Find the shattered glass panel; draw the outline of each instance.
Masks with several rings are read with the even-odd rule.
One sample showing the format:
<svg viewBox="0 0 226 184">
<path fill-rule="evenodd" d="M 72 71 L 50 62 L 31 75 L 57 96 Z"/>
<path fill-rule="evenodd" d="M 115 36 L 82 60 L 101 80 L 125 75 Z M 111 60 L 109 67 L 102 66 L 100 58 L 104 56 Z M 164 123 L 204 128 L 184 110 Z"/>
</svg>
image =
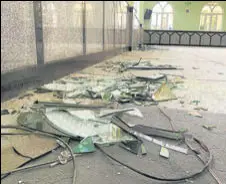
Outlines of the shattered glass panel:
<svg viewBox="0 0 226 184">
<path fill-rule="evenodd" d="M 171 90 L 167 85 L 166 83 L 163 83 L 159 89 L 153 94 L 153 99 L 156 101 L 164 101 L 177 99 L 175 95 L 173 94 Z"/>
<path fill-rule="evenodd" d="M 26 112 L 24 113 L 20 113 L 20 114 L 17 119 L 17 121 L 18 125 L 19 125 L 33 129 L 36 129 L 41 131 L 50 132 L 59 135 L 66 135 L 62 133 L 53 128 L 48 124 L 48 120 L 42 112 Z"/>
<path fill-rule="evenodd" d="M 88 138 L 84 138 L 77 146 L 73 148 L 73 152 L 76 153 L 85 153 L 94 152 L 96 150 L 91 137 L 86 137 Z"/>
<path fill-rule="evenodd" d="M 47 117 L 50 121 L 50 124 L 57 129 L 62 132 L 73 137 L 77 137 L 77 136 L 85 138 L 85 137 L 92 136 L 95 143 L 98 143 L 103 144 L 101 143 L 117 142 L 121 140 L 129 140 L 133 139 L 133 137 L 124 133 L 120 128 L 113 124 L 105 124 L 97 122 L 83 120 L 76 116 L 71 114 L 66 111 L 53 111 L 45 113 Z"/>
</svg>

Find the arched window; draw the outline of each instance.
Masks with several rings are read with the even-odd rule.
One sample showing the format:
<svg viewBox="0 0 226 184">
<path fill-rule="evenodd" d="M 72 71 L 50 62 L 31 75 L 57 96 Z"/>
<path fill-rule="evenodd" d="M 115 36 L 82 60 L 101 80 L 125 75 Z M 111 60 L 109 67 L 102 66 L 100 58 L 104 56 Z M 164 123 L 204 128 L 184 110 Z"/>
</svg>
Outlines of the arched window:
<svg viewBox="0 0 226 184">
<path fill-rule="evenodd" d="M 164 2 L 158 2 L 154 7 L 152 11 L 151 24 L 151 29 L 169 30 L 173 29 L 173 10 L 171 6 L 167 2 L 163 1 Z"/>
<path fill-rule="evenodd" d="M 221 31 L 222 29 L 223 9 L 222 11 L 222 8 L 220 6 L 215 3 L 211 3 L 207 5 L 206 5 L 202 8 L 200 22 L 200 30 L 209 31 Z"/>
</svg>

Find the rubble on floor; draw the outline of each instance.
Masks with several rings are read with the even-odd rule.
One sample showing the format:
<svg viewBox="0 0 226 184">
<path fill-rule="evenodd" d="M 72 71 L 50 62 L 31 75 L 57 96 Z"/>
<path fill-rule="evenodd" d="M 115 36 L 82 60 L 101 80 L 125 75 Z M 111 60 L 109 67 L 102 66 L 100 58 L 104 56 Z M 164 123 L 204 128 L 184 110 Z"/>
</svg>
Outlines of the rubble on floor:
<svg viewBox="0 0 226 184">
<path fill-rule="evenodd" d="M 161 147 L 160 154 L 160 156 L 167 158 L 169 158 L 169 153 L 168 149 L 164 148 L 166 147 Z"/>
<path fill-rule="evenodd" d="M 90 153 L 95 151 L 96 150 L 93 142 L 92 137 L 88 137 L 84 138 L 78 145 L 75 145 L 77 146 L 73 148 L 73 152 L 76 153 Z"/>
<path fill-rule="evenodd" d="M 202 127 L 210 131 L 215 128 L 216 128 L 216 125 L 202 125 Z"/>
<path fill-rule="evenodd" d="M 137 155 L 141 154 L 142 155 L 148 154 L 147 153 L 143 143 L 141 142 L 143 141 L 137 140 L 133 140 L 131 141 L 123 141 L 118 145 L 121 147 Z"/>
<path fill-rule="evenodd" d="M 156 105 L 163 101 L 176 100 L 177 98 L 173 90 L 177 85 L 183 83 L 183 78 L 178 76 L 169 77 L 166 73 L 146 76 L 138 75 L 128 76 L 106 77 L 75 77 L 69 76 L 42 86 L 33 91 L 35 94 L 26 94 L 19 97 L 20 100 L 31 97 L 36 94 L 50 93 L 56 100 L 42 101 L 38 100 L 34 101 L 32 105 L 24 107 L 22 111 L 18 111 L 17 118 L 17 126 L 1 126 L 2 130 L 11 129 L 16 129 L 17 131 L 10 132 L 6 131 L 1 133 L 2 137 L 7 137 L 11 143 L 9 147 L 3 148 L 2 157 L 5 159 L 1 169 L 2 179 L 13 173 L 28 169 L 21 166 L 32 160 L 34 160 L 60 147 L 63 151 L 58 155 L 57 160 L 41 164 L 53 167 L 59 164 L 66 164 L 72 160 L 75 165 L 74 157 L 80 155 L 92 153 L 98 149 L 106 155 L 117 162 L 142 175 L 152 179 L 164 181 L 180 181 L 191 178 L 200 174 L 207 168 L 212 160 L 211 154 L 206 146 L 187 132 L 162 129 L 144 125 L 132 124 L 123 120 L 122 115 L 125 114 L 132 118 L 145 118 L 142 112 L 137 108 L 117 108 L 118 104 L 126 105 L 126 103 L 145 106 Z M 144 157 L 149 154 L 145 144 L 151 143 L 158 146 L 160 150 L 156 150 L 160 157 L 170 158 L 170 152 L 188 155 L 189 150 L 193 149 L 187 145 L 188 141 L 197 143 L 209 156 L 206 160 L 202 169 L 195 173 L 177 178 L 167 178 L 156 176 L 141 172 L 129 165 L 118 160 L 112 155 L 104 151 L 103 147 L 109 147 L 114 144 L 130 153 Z M 122 72 L 132 69 L 147 70 L 176 70 L 180 68 L 169 65 L 153 65 L 148 61 L 141 61 L 141 57 L 139 61 L 133 61 L 129 63 L 119 65 L 118 69 Z M 101 100 L 97 106 L 90 103 L 83 103 L 86 100 Z M 75 182 L 76 174 L 76 169 L 74 168 L 73 184 Z M 200 117 L 198 112 L 192 112 L 191 115 Z M 8 110 L 1 110 L 1 115 L 7 114 Z M 198 105 L 199 101 L 195 100 L 190 103 Z M 200 107 L 196 107 L 196 110 L 207 110 L 204 108 Z M 29 168 L 34 168 L 39 166 L 32 166 Z"/>
<path fill-rule="evenodd" d="M 188 115 L 201 118 L 203 117 L 199 112 L 195 111 L 191 111 L 187 113 L 189 114 Z"/>
<path fill-rule="evenodd" d="M 173 93 L 171 89 L 178 84 L 174 80 L 167 81 L 166 75 L 159 74 L 161 75 L 143 76 L 123 77 L 111 78 L 107 77 L 103 78 L 98 78 L 92 79 L 88 77 L 71 77 L 61 79 L 50 84 L 45 85 L 40 88 L 48 91 L 52 91 L 58 98 L 65 102 L 69 103 L 69 102 L 73 103 L 74 100 L 79 99 L 93 99 L 91 100 L 101 99 L 104 103 L 117 102 L 122 104 L 125 103 L 131 103 L 143 105 L 154 105 L 158 104 L 158 101 L 172 100 L 177 99 Z"/>
<path fill-rule="evenodd" d="M 10 114 L 8 113 L 10 112 L 6 109 L 2 109 L 4 110 L 1 110 L 1 116 L 4 115 Z"/>
</svg>

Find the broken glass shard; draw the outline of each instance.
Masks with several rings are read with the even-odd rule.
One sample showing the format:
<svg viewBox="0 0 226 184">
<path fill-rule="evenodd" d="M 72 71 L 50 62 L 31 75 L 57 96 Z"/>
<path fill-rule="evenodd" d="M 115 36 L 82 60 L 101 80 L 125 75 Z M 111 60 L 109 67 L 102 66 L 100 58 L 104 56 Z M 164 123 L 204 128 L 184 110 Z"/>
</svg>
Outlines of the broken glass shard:
<svg viewBox="0 0 226 184">
<path fill-rule="evenodd" d="M 174 100 L 178 98 L 173 94 L 171 90 L 167 85 L 166 83 L 163 83 L 158 89 L 152 96 L 153 100 L 156 101 L 161 101 Z"/>
<path fill-rule="evenodd" d="M 73 152 L 76 153 L 87 153 L 94 152 L 96 150 L 93 142 L 92 137 L 86 137 L 88 138 L 84 138 L 78 145 L 73 148 Z"/>
<path fill-rule="evenodd" d="M 74 115 L 73 115 L 66 111 L 52 111 L 50 112 L 46 112 L 46 115 L 49 120 L 48 124 L 49 123 L 55 128 L 61 132 L 62 132 L 72 137 L 77 137 L 77 136 L 85 138 L 86 137 L 92 136 L 93 138 L 94 143 L 99 143 L 99 144 L 115 142 L 119 142 L 122 140 L 133 140 L 133 137 L 129 135 L 124 132 L 118 127 L 112 123 L 108 124 L 103 124 L 103 123 L 84 120 Z"/>
</svg>

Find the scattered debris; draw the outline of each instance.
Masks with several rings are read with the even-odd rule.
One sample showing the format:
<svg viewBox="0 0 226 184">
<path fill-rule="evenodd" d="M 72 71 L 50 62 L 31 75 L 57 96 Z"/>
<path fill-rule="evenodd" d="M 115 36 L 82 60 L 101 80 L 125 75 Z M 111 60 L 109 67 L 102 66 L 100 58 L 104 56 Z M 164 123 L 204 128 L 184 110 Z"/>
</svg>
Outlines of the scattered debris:
<svg viewBox="0 0 226 184">
<path fill-rule="evenodd" d="M 191 116 L 202 118 L 203 116 L 196 111 L 191 111 L 187 113 Z"/>
<path fill-rule="evenodd" d="M 34 91 L 34 93 L 49 93 L 53 91 L 51 90 L 50 90 L 39 87 L 40 88 L 36 88 Z"/>
<path fill-rule="evenodd" d="M 168 65 L 169 66 L 159 65 L 157 66 L 131 66 L 126 69 L 141 70 L 179 70 L 182 68 L 178 68 Z"/>
<path fill-rule="evenodd" d="M 34 95 L 30 93 L 26 94 L 23 94 L 18 97 L 18 99 L 24 99 L 26 97 L 30 97 Z"/>
<path fill-rule="evenodd" d="M 1 115 L 6 115 L 10 114 L 8 110 L 7 109 L 3 109 L 2 111 L 1 109 Z"/>
<path fill-rule="evenodd" d="M 167 158 L 169 158 L 169 153 L 168 149 L 162 146 L 160 152 L 160 156 Z"/>
<path fill-rule="evenodd" d="M 196 104 L 196 106 L 201 102 L 198 100 L 193 100 L 189 103 L 192 104 Z"/>
<path fill-rule="evenodd" d="M 18 159 L 11 167 L 7 167 L 8 170 L 19 167 L 27 161 L 45 154 L 60 145 L 63 150 L 58 157 L 58 159 L 49 165 L 53 167 L 59 164 L 65 164 L 73 159 L 72 150 L 75 155 L 95 152 L 97 147 L 106 155 L 128 168 L 137 172 L 137 170 L 119 161 L 111 156 L 101 148 L 105 146 L 110 146 L 116 143 L 122 148 L 127 150 L 136 155 L 143 155 L 147 154 L 145 146 L 141 139 L 144 139 L 161 147 L 160 156 L 165 158 L 169 158 L 169 149 L 185 154 L 188 154 L 188 149 L 176 145 L 172 145 L 152 137 L 153 136 L 184 142 L 185 140 L 185 131 L 173 131 L 142 125 L 138 125 L 130 123 L 126 123 L 116 115 L 125 114 L 142 118 L 144 117 L 138 108 L 110 109 L 112 104 L 109 102 L 128 103 L 132 103 L 142 105 L 155 105 L 162 101 L 178 99 L 172 92 L 172 88 L 177 84 L 183 82 L 180 77 L 176 77 L 171 80 L 168 79 L 164 73 L 159 75 L 146 76 L 136 76 L 124 78 L 115 78 L 91 79 L 84 77 L 71 77 L 62 79 L 37 89 L 34 93 L 44 93 L 51 92 L 54 96 L 58 98 L 59 102 L 52 102 L 36 101 L 28 112 L 24 113 L 20 113 L 17 120 L 18 124 L 28 129 L 32 129 L 31 134 L 39 131 L 46 132 L 57 139 L 57 141 L 40 138 L 38 135 L 14 136 L 10 139 L 12 143 L 14 153 L 25 159 L 22 160 Z M 155 66 L 149 63 L 141 62 L 141 59 L 127 66 L 122 64 L 123 71 L 128 69 L 155 70 L 174 70 L 181 69 L 170 65 L 159 65 Z M 107 105 L 100 106 L 86 105 L 72 101 L 77 98 L 88 98 L 94 100 L 98 99 L 107 103 Z M 69 140 L 78 140 L 81 142 L 74 146 L 70 150 L 70 145 L 65 144 L 58 139 L 58 137 Z M 139 171 L 138 173 L 150 178 L 168 181 L 172 181 L 185 180 L 182 178 L 170 179 L 152 176 Z M 212 158 L 210 154 L 209 159 L 202 170 L 197 174 L 193 175 L 195 176 L 202 172 L 209 164 Z M 198 117 L 202 117 L 197 111 L 188 114 Z M 205 148 L 204 151 L 209 152 L 208 148 L 202 143 L 196 139 L 198 143 Z M 203 127 L 209 130 L 217 127 L 203 125 Z M 196 107 L 195 110 L 200 110 L 207 111 L 204 107 Z M 3 158 L 13 158 L 13 154 L 7 157 L 3 152 Z M 199 100 L 193 100 L 191 103 L 200 104 Z M 1 114 L 8 113 L 1 109 Z M 17 145 L 19 140 L 23 145 Z M 117 171 L 117 175 L 122 174 Z M 184 104 L 182 100 L 179 103 Z M 88 170 L 91 167 L 87 166 Z M 24 183 L 20 180 L 19 183 Z"/>
<path fill-rule="evenodd" d="M 188 149 L 180 147 L 173 145 L 167 144 L 169 143 L 164 143 L 164 142 L 153 138 L 153 137 L 145 135 L 145 134 L 135 131 L 128 126 L 126 127 L 122 127 L 122 124 L 127 125 L 123 120 L 122 122 L 122 119 L 116 116 L 114 116 L 113 119 L 114 121 L 112 122 L 121 128 L 126 132 L 133 136 L 138 137 L 142 139 L 144 139 L 150 142 L 153 142 L 155 144 L 166 147 L 166 148 L 171 149 L 175 151 L 181 152 L 182 153 L 187 154 L 188 150 Z"/>
<path fill-rule="evenodd" d="M 143 143 L 142 142 L 140 149 L 141 147 L 141 153 L 142 155 L 146 155 L 147 153 L 146 149 Z"/>
<path fill-rule="evenodd" d="M 76 153 L 87 153 L 94 152 L 96 150 L 94 144 L 92 140 L 92 137 L 88 137 L 84 139 L 78 144 L 80 145 L 78 145 L 73 148 L 73 152 Z"/>
<path fill-rule="evenodd" d="M 4 109 L 2 110 L 1 111 L 1 115 L 6 115 L 10 114 L 13 115 L 17 113 L 18 112 L 14 109 Z"/>
<path fill-rule="evenodd" d="M 111 123 L 106 123 L 95 121 L 97 122 L 81 119 L 65 110 L 64 111 L 58 110 L 53 110 L 55 111 L 46 112 L 45 114 L 49 121 L 46 121 L 50 124 L 56 129 L 59 131 L 71 136 L 72 137 L 77 137 L 77 136 L 85 138 L 86 137 L 93 136 L 93 139 L 94 143 L 102 144 L 116 142 L 124 140 L 133 140 L 134 138 L 127 134 L 126 134 L 119 128 L 115 125 Z"/>
<path fill-rule="evenodd" d="M 112 100 L 113 96 L 113 94 L 109 92 L 105 92 L 107 93 L 101 93 L 101 99 L 102 97 L 103 101 L 107 101 L 108 102 Z"/>
<path fill-rule="evenodd" d="M 136 76 L 136 79 L 141 80 L 152 81 L 150 82 L 157 81 L 162 79 L 166 79 L 166 75 L 154 75 L 152 76 L 146 76 L 148 77 L 140 76 Z"/>
<path fill-rule="evenodd" d="M 68 103 L 56 102 L 47 102 L 39 101 L 35 101 L 34 104 L 33 108 L 34 107 L 36 106 L 34 105 L 39 105 L 38 108 L 43 107 L 47 108 L 45 107 L 61 108 L 85 108 L 89 109 L 90 107 L 90 109 L 99 108 L 105 108 L 106 106 L 104 105 L 100 106 L 84 105 L 79 103 L 75 104 Z"/>
<path fill-rule="evenodd" d="M 160 74 L 171 76 L 174 76 L 179 77 L 183 79 L 184 79 L 186 78 L 182 75 L 175 74 L 161 73 L 160 71 L 159 75 Z"/>
<path fill-rule="evenodd" d="M 42 110 L 38 110 L 35 112 L 26 112 L 20 113 L 18 117 L 17 118 L 17 124 L 23 127 L 25 127 L 31 129 L 40 131 L 49 132 L 55 135 L 62 136 L 66 136 L 66 135 L 59 131 L 53 128 L 48 121 L 49 121 Z"/>
<path fill-rule="evenodd" d="M 1 147 L 1 173 L 4 173 L 12 170 L 21 166 L 30 160 L 30 158 L 24 157 L 23 157 L 19 155 L 15 152 L 10 144 L 11 143 L 7 141 L 7 144 L 2 144 Z"/>
<path fill-rule="evenodd" d="M 132 141 L 123 141 L 118 145 L 121 147 L 137 155 L 138 155 L 139 151 L 140 143 L 141 145 L 140 141 L 136 140 Z"/>
<path fill-rule="evenodd" d="M 180 104 L 184 104 L 184 101 L 182 100 L 180 100 Z"/>
<path fill-rule="evenodd" d="M 92 120 L 101 121 L 101 119 L 98 119 L 95 114 L 94 111 L 90 110 L 85 110 L 81 109 L 83 110 L 73 109 L 67 109 L 67 110 L 70 114 L 74 115 L 79 118 L 85 120 Z"/>
<path fill-rule="evenodd" d="M 128 114 L 132 116 L 136 116 L 142 118 L 144 117 L 140 110 L 136 108 L 135 109 L 134 107 L 132 111 L 128 111 L 124 113 L 127 114 Z"/>
<path fill-rule="evenodd" d="M 139 65 L 140 61 L 141 61 L 142 57 L 141 57 L 138 62 L 138 63 L 133 64 L 132 66 L 136 66 Z"/>
<path fill-rule="evenodd" d="M 70 153 L 66 150 L 65 150 L 63 151 L 62 151 L 58 157 L 57 161 L 52 163 L 51 165 L 50 163 L 50 167 L 53 167 L 60 164 L 64 165 L 67 164 L 71 157 Z"/>
<path fill-rule="evenodd" d="M 17 111 L 16 110 L 12 110 L 11 113 L 13 115 L 17 113 Z"/>
<path fill-rule="evenodd" d="M 195 70 L 200 69 L 199 67 L 193 67 L 191 68 Z"/>
<path fill-rule="evenodd" d="M 199 110 L 197 111 L 201 110 L 204 111 L 208 111 L 208 108 L 200 107 L 195 107 L 194 110 Z"/>
<path fill-rule="evenodd" d="M 137 76 L 117 77 L 94 78 L 82 77 L 66 77 L 52 83 L 42 86 L 41 89 L 52 91 L 54 96 L 58 98 L 63 99 L 63 101 L 69 101 L 69 99 L 82 98 L 89 98 L 93 100 L 100 99 L 104 102 L 133 103 L 137 105 L 156 105 L 159 100 L 155 98 L 155 94 L 153 99 L 153 93 L 157 93 L 163 89 L 166 90 L 166 84 L 169 89 L 171 85 L 176 86 L 176 84 L 181 82 L 178 77 L 173 80 L 169 83 L 167 82 L 167 78 L 165 74 L 157 74 L 150 76 Z M 166 99 L 160 99 L 160 101 L 171 100 L 176 99 L 176 97 L 171 95 L 171 97 Z M 130 65 L 134 67 L 139 66 L 137 62 Z M 159 68 L 169 67 L 170 69 L 170 65 L 164 65 Z M 43 103 L 45 107 L 51 105 L 47 103 Z M 57 106 L 57 103 L 52 103 L 51 106 Z"/>
<path fill-rule="evenodd" d="M 184 83 L 183 78 L 178 76 L 175 77 L 169 81 L 171 82 L 169 83 L 178 84 Z"/>
<path fill-rule="evenodd" d="M 184 139 L 184 135 L 182 135 L 186 132 L 184 131 L 173 131 L 164 129 L 156 128 L 148 126 L 142 125 L 135 125 L 130 128 L 134 130 L 135 131 L 140 132 L 146 135 L 151 136 L 155 136 L 159 137 L 166 138 L 174 140 L 182 140 Z"/>
<path fill-rule="evenodd" d="M 141 63 L 143 64 L 139 65 L 140 62 L 138 62 L 138 63 L 126 66 L 123 65 L 123 66 L 125 69 L 126 70 L 130 69 L 137 70 L 181 70 L 182 68 L 175 67 L 171 65 L 152 65 L 150 62 L 146 61 L 147 62 L 143 62 Z"/>
<path fill-rule="evenodd" d="M 125 112 L 131 111 L 135 110 L 132 108 L 129 108 L 125 109 L 121 109 L 107 110 L 103 110 L 101 111 L 99 116 L 100 118 L 112 115 Z"/>
<path fill-rule="evenodd" d="M 210 131 L 215 128 L 217 127 L 214 125 L 202 125 L 202 127 Z"/>
<path fill-rule="evenodd" d="M 65 148 L 67 147 L 63 144 L 61 144 L 63 143 L 58 140 L 56 140 L 57 144 L 63 148 Z"/>
<path fill-rule="evenodd" d="M 25 155 L 25 156 L 30 158 L 31 159 L 38 157 L 58 147 L 55 140 L 50 139 L 41 137 L 36 135 L 34 135 L 30 134 L 32 135 L 16 136 L 11 136 L 10 139 L 11 144 L 13 148 L 14 149 L 21 155 Z"/>
<path fill-rule="evenodd" d="M 163 83 L 159 89 L 158 87 L 158 89 L 152 96 L 152 98 L 156 101 L 161 101 L 174 100 L 178 98 L 175 96 L 167 85 L 166 83 Z"/>
</svg>

